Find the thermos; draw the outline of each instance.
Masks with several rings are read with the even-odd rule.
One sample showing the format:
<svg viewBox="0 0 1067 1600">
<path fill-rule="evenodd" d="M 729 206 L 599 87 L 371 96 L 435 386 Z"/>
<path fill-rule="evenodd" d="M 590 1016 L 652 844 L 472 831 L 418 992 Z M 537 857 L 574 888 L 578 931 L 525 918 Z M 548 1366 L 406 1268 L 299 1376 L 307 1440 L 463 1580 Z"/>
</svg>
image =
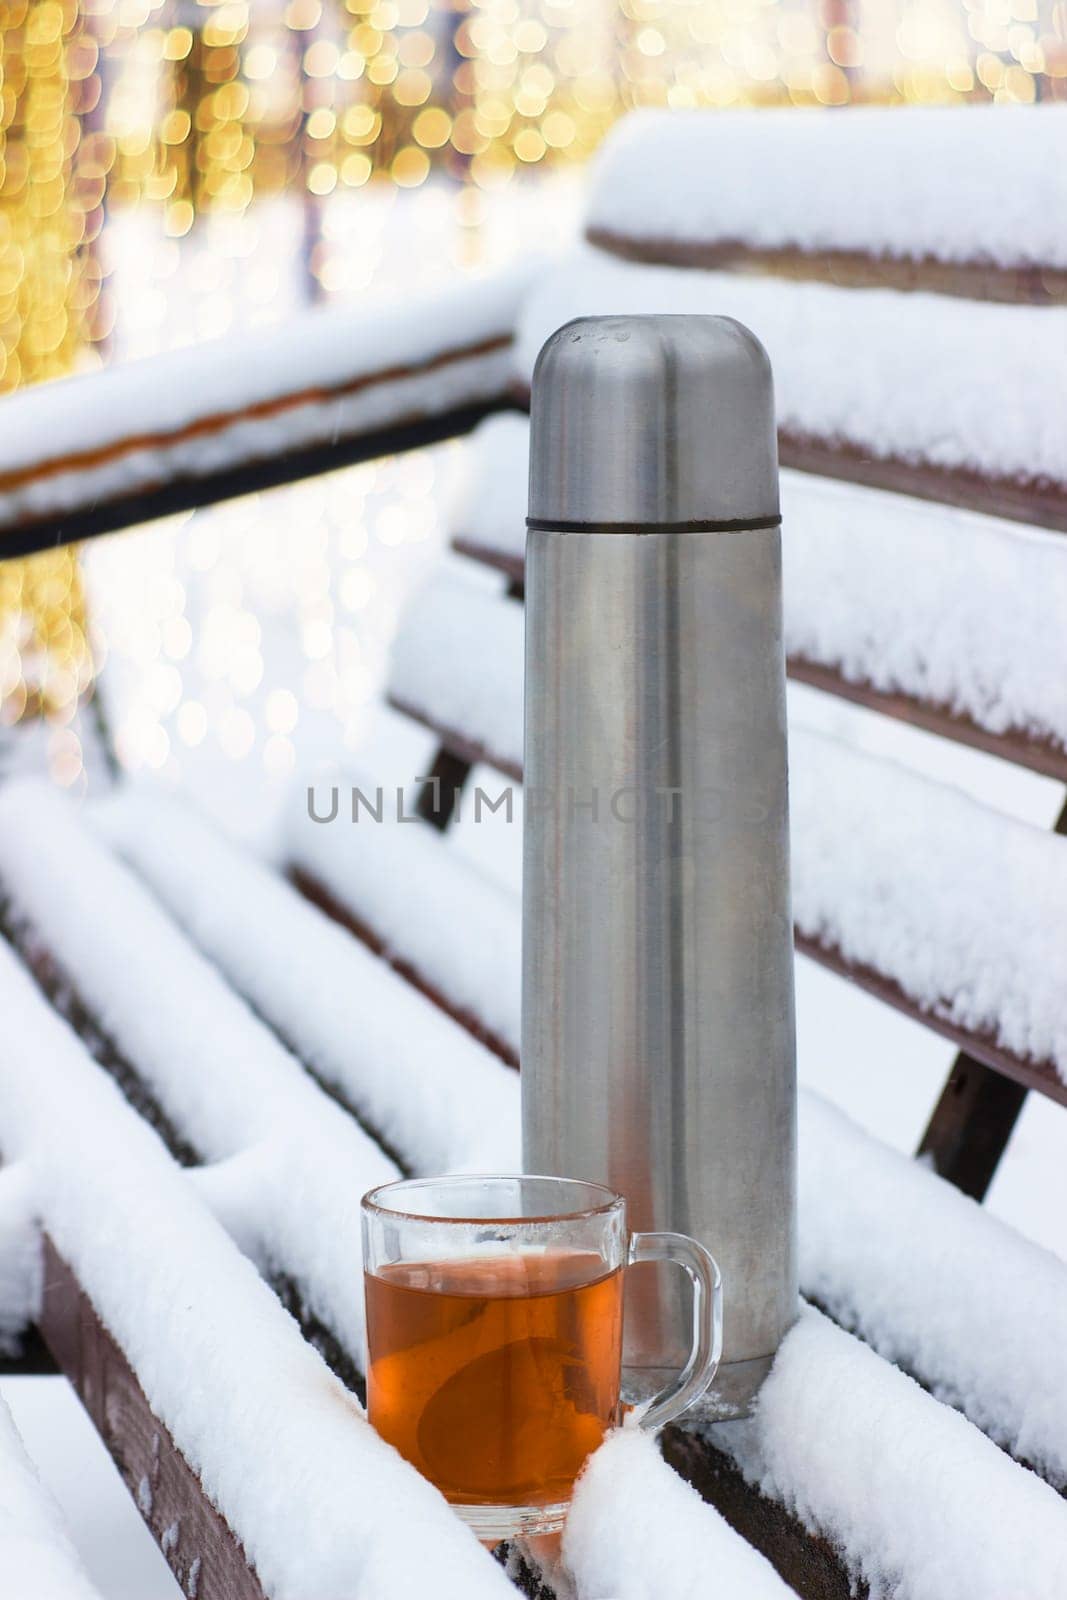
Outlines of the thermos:
<svg viewBox="0 0 1067 1600">
<path fill-rule="evenodd" d="M 556 331 L 541 350 L 533 381 L 526 584 L 525 783 L 522 1074 L 525 1170 L 602 1181 L 626 1195 L 636 1229 L 678 1229 L 705 1242 L 722 1266 L 725 1289 L 725 1354 L 703 1415 L 714 1418 L 745 1414 L 797 1309 L 795 1234 L 795 1061 L 778 480 L 772 381 L 767 354 L 748 329 L 726 317 L 667 315 L 579 319 Z M 626 1302 L 625 1361 L 631 1395 L 650 1392 L 688 1350 L 690 1310 L 684 1280 L 667 1287 L 666 1268 L 631 1270 Z"/>
</svg>

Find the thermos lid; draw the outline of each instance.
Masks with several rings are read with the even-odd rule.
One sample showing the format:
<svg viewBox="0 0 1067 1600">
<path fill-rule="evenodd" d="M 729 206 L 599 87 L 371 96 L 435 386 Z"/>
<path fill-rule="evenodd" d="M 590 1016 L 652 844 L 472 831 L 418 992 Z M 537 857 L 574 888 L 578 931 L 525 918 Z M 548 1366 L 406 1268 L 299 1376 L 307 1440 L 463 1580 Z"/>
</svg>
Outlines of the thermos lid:
<svg viewBox="0 0 1067 1600">
<path fill-rule="evenodd" d="M 650 315 L 579 318 L 553 332 L 539 353 L 532 384 L 529 525 L 568 532 L 715 531 L 773 525 L 779 521 L 777 453 L 772 377 L 769 359 L 758 339 L 743 324 L 724 316 Z"/>
</svg>

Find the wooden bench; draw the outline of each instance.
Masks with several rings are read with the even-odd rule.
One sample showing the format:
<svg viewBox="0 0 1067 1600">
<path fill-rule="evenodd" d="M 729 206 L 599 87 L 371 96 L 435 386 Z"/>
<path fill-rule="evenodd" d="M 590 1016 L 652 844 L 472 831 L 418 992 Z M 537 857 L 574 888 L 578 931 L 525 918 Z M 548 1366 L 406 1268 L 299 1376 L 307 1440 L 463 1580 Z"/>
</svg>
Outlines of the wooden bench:
<svg viewBox="0 0 1067 1600">
<path fill-rule="evenodd" d="M 40 1332 L 88 1406 L 188 1596 L 469 1597 L 574 1590 L 585 1600 L 720 1592 L 726 1597 L 906 1595 L 942 1600 L 1054 1600 L 1067 1567 L 1067 1269 L 978 1206 L 1029 1091 L 1067 1101 L 1062 911 L 1067 899 L 1067 843 L 796 722 L 791 731 L 797 941 L 802 951 L 951 1039 L 959 1052 L 922 1144 L 929 1163 L 905 1160 L 812 1093 L 801 1094 L 801 1314 L 749 1423 L 665 1434 L 661 1452 L 624 1430 L 598 1454 L 582 1482 L 564 1543 L 568 1574 L 545 1549 L 513 1551 L 494 1566 L 425 1484 L 382 1447 L 357 1413 L 363 1353 L 356 1199 L 389 1172 L 513 1164 L 518 1150 L 518 903 L 443 837 L 479 761 L 521 780 L 521 601 L 525 423 L 514 415 L 482 423 L 472 495 L 454 526 L 455 566 L 414 599 L 396 642 L 389 689 L 395 708 L 433 731 L 439 751 L 417 801 L 424 827 L 348 819 L 353 784 L 373 798 L 380 775 L 342 770 L 315 786 L 314 819 L 298 786 L 278 867 L 251 857 L 177 803 L 131 790 L 83 813 L 33 784 L 0 788 L 0 956 L 0 1156 L 31 1177 L 45 1239 Z M 894 256 L 881 238 L 810 243 L 837 210 L 809 188 L 794 238 L 746 242 L 739 201 L 702 207 L 694 238 L 691 180 L 652 210 L 676 124 L 670 118 L 618 136 L 602 161 L 589 212 L 596 243 L 534 285 L 498 337 L 518 365 L 480 369 L 452 411 L 435 393 L 431 437 L 517 403 L 542 335 L 579 311 L 727 309 L 757 328 L 775 360 L 783 434 L 786 582 L 790 674 L 808 685 L 1063 781 L 1067 778 L 1062 609 L 1067 551 L 1055 530 L 1067 529 L 1067 445 L 1058 380 L 1067 339 L 1058 260 L 1012 259 L 999 213 L 969 215 L 958 236 L 936 229 L 959 164 L 908 166 L 908 249 Z M 214 477 L 166 450 L 134 494 L 129 473 L 110 480 L 110 519 L 338 463 L 320 439 L 315 457 L 258 461 L 256 432 L 235 480 L 239 432 Z M 21 546 L 92 526 L 91 477 L 27 511 L 35 472 L 12 444 L 6 470 L 26 473 L 6 511 Z M 695 162 L 715 171 L 717 140 L 734 138 L 754 182 L 780 147 L 752 119 L 715 116 L 688 127 Z M 802 120 L 823 153 L 806 171 L 846 161 L 853 114 Z M 999 124 L 982 118 L 969 159 L 995 197 Z M 871 114 L 871 139 L 908 151 L 907 113 Z M 358 419 L 340 450 L 346 460 L 382 444 Z M 424 322 L 404 348 L 412 366 L 433 357 Z M 15 402 L 14 420 L 48 413 L 45 390 Z M 1013 120 L 1013 142 L 1063 123 Z"/>
</svg>

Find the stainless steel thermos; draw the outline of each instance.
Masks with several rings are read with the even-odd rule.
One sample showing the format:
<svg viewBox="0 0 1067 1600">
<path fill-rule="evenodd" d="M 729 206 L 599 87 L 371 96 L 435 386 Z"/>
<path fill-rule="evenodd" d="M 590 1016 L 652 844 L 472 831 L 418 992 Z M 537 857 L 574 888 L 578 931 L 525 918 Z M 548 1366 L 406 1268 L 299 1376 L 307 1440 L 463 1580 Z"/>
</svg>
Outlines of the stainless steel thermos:
<svg viewBox="0 0 1067 1600">
<path fill-rule="evenodd" d="M 582 318 L 556 331 L 541 350 L 533 381 L 529 518 L 526 563 L 526 681 L 522 1075 L 525 1169 L 603 1181 L 626 1195 L 636 1229 L 688 1232 L 709 1245 L 722 1267 L 725 1285 L 725 1354 L 704 1415 L 744 1415 L 796 1310 L 794 1017 L 788 845 L 786 732 L 776 437 L 770 364 L 757 338 L 731 318 L 680 316 Z M 632 1393 L 650 1390 L 689 1348 L 686 1286 L 642 1266 L 628 1274 L 625 1359 Z"/>
</svg>

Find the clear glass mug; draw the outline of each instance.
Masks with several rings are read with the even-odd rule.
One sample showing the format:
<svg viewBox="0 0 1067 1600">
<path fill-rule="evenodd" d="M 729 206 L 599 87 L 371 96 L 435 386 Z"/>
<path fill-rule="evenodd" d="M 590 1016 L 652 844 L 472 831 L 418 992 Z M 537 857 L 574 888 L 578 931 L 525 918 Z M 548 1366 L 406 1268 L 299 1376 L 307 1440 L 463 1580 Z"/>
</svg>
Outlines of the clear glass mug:
<svg viewBox="0 0 1067 1600">
<path fill-rule="evenodd" d="M 597 1184 L 545 1176 L 462 1175 L 395 1182 L 369 1191 L 362 1203 L 368 1353 L 367 1398 L 369 1418 L 376 1430 L 438 1488 L 480 1538 L 487 1541 L 557 1531 L 563 1524 L 574 1483 L 587 1457 L 619 1421 L 624 1270 L 637 1262 L 669 1261 L 685 1269 L 693 1286 L 693 1342 L 686 1366 L 641 1415 L 640 1426 L 654 1430 L 676 1418 L 709 1387 L 722 1353 L 722 1285 L 717 1263 L 700 1243 L 677 1233 L 630 1233 L 624 1198 Z"/>
</svg>

